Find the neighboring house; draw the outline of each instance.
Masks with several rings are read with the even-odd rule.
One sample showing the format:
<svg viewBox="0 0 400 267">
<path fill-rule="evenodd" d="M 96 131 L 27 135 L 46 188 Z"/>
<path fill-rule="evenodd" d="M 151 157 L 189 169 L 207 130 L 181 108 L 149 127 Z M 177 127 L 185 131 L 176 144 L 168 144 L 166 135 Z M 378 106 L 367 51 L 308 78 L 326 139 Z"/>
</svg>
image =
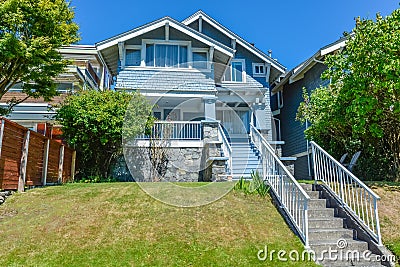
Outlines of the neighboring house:
<svg viewBox="0 0 400 267">
<path fill-rule="evenodd" d="M 325 56 L 341 49 L 345 46 L 346 39 L 342 38 L 322 48 L 311 57 L 281 77 L 273 88 L 271 100 L 272 111 L 278 127 L 277 132 L 278 139 L 283 140 L 282 153 L 283 157 L 293 157 L 297 158 L 295 162 L 295 175 L 296 179 L 301 179 L 310 178 L 312 173 L 311 160 L 311 153 L 309 143 L 305 137 L 304 132 L 309 125 L 307 123 L 303 124 L 296 120 L 296 116 L 298 108 L 303 99 L 303 88 L 306 88 L 308 93 L 321 86 L 325 86 L 329 84 L 329 80 L 322 80 L 321 75 L 327 68 L 323 61 Z"/>
<path fill-rule="evenodd" d="M 55 110 L 53 106 L 62 102 L 69 93 L 79 90 L 86 90 L 90 89 L 97 90 L 103 90 L 109 88 L 110 78 L 106 68 L 105 69 L 94 46 L 86 45 L 73 45 L 63 47 L 59 50 L 63 57 L 71 61 L 64 73 L 60 74 L 55 80 L 60 95 L 53 97 L 52 101 L 48 102 L 41 98 L 36 99 L 30 98 L 15 106 L 12 112 L 6 117 L 30 129 L 54 138 L 59 140 L 61 133 L 60 128 L 54 124 L 53 116 L 55 115 Z M 17 84 L 4 95 L 0 101 L 0 105 L 5 106 L 7 102 L 13 99 L 22 99 L 27 96 L 21 92 L 21 84 Z"/>
</svg>

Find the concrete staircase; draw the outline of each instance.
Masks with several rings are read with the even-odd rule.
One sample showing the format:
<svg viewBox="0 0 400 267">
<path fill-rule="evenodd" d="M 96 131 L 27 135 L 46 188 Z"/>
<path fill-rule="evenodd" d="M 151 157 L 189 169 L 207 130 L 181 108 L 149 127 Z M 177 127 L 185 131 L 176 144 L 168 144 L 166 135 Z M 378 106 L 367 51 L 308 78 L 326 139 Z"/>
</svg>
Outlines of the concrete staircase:
<svg viewBox="0 0 400 267">
<path fill-rule="evenodd" d="M 262 167 L 260 163 L 259 158 L 256 153 L 251 147 L 248 138 L 242 138 L 240 139 L 232 139 L 231 142 L 232 152 L 233 180 L 237 180 L 242 177 L 246 179 L 251 179 L 251 171 L 257 171 L 262 172 Z"/>
<path fill-rule="evenodd" d="M 321 191 L 317 191 L 315 186 L 311 184 L 302 184 L 302 186 L 311 198 L 309 205 L 309 209 L 308 213 L 309 219 L 309 237 L 311 250 L 315 252 L 317 263 L 323 266 L 341 267 L 346 266 L 384 266 L 379 262 L 375 261 L 377 255 L 368 250 L 369 246 L 366 241 L 357 240 L 356 233 L 353 229 L 349 229 L 345 228 L 345 218 L 335 217 L 335 209 L 327 206 L 328 200 L 324 199 Z M 363 254 L 368 253 L 370 260 L 364 259 Z M 333 257 L 330 260 L 329 251 Z"/>
</svg>

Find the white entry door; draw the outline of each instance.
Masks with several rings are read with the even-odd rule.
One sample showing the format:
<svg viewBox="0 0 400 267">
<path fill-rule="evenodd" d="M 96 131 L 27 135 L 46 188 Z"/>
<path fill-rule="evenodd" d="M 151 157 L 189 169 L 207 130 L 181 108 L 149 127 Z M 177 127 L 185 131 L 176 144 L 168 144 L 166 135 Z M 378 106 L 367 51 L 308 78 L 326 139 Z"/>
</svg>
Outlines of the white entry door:
<svg viewBox="0 0 400 267">
<path fill-rule="evenodd" d="M 249 133 L 250 115 L 250 111 L 248 110 L 220 110 L 218 111 L 217 112 L 217 120 L 220 120 L 222 125 L 229 134 L 245 134 Z"/>
</svg>

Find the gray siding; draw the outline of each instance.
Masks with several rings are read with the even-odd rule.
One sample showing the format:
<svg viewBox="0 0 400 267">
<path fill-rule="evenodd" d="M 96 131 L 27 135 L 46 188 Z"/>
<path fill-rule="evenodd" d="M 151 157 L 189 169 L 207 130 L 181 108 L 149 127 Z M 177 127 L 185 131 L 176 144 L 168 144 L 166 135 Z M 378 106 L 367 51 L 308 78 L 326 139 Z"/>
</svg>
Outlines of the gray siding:
<svg viewBox="0 0 400 267">
<path fill-rule="evenodd" d="M 296 121 L 296 116 L 299 105 L 302 101 L 302 90 L 304 86 L 310 92 L 321 85 L 325 85 L 327 81 L 322 81 L 320 77 L 322 73 L 327 67 L 321 64 L 316 64 L 305 74 L 304 78 L 291 84 L 284 85 L 283 95 L 284 105 L 280 110 L 281 114 L 277 116 L 281 121 L 281 129 L 282 139 L 285 143 L 282 148 L 284 156 L 291 156 L 299 153 L 306 152 L 307 143 L 304 135 L 305 125 L 303 125 L 298 121 Z M 273 100 L 276 101 L 275 97 Z"/>
</svg>

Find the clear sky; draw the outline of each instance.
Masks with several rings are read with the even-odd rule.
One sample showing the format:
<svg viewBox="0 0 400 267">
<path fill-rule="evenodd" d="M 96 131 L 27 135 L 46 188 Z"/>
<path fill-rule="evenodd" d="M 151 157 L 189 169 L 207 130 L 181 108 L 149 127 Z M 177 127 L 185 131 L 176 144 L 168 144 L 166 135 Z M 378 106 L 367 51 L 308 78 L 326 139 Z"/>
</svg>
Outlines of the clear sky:
<svg viewBox="0 0 400 267">
<path fill-rule="evenodd" d="M 294 67 L 311 56 L 322 47 L 338 39 L 344 31 L 350 31 L 355 25 L 354 18 L 359 16 L 363 18 L 375 18 L 376 13 L 386 16 L 399 7 L 400 0 L 277 0 L 273 1 L 265 0 L 242 1 L 208 0 L 195 1 L 167 0 L 154 0 L 150 1 L 142 0 L 71 0 L 72 4 L 75 8 L 75 20 L 80 26 L 81 44 L 92 44 L 160 18 L 165 16 L 169 16 L 180 21 L 201 9 L 228 28 L 265 52 L 271 49 L 275 58 L 289 69 Z"/>
</svg>

